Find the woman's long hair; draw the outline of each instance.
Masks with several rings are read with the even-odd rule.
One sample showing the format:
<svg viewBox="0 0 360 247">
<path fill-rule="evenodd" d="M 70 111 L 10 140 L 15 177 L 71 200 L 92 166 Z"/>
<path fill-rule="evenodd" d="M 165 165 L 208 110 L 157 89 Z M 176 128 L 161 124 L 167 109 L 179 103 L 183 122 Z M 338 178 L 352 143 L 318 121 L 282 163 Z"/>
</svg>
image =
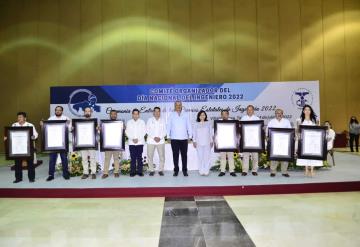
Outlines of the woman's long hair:
<svg viewBox="0 0 360 247">
<path fill-rule="evenodd" d="M 302 109 L 301 118 L 300 116 L 301 120 L 301 122 L 302 124 L 305 119 L 305 115 L 304 112 L 305 108 L 309 108 L 310 110 L 310 120 L 315 123 L 316 123 L 316 120 L 317 116 L 314 112 L 314 111 L 310 105 L 304 105 L 304 107 Z"/>
<path fill-rule="evenodd" d="M 205 115 L 205 117 L 204 121 L 208 121 L 207 118 L 207 113 L 203 110 L 202 110 L 198 112 L 196 121 L 199 122 L 200 122 L 200 116 L 203 112 Z"/>
<path fill-rule="evenodd" d="M 357 118 L 354 116 L 353 115 L 350 119 L 349 123 L 350 125 L 354 123 L 358 124 L 358 122 Z"/>
</svg>

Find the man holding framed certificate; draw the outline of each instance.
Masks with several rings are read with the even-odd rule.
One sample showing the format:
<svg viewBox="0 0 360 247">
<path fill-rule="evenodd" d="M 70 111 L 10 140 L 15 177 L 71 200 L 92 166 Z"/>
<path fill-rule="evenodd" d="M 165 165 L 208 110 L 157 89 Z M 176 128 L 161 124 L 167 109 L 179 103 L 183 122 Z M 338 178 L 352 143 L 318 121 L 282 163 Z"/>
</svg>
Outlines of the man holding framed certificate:
<svg viewBox="0 0 360 247">
<path fill-rule="evenodd" d="M 266 132 L 269 139 L 269 143 L 268 147 L 271 147 L 271 150 L 269 150 L 269 157 L 273 154 L 277 157 L 293 156 L 293 148 L 290 148 L 291 146 L 294 147 L 294 133 L 274 133 L 270 136 L 269 129 L 274 128 L 291 129 L 292 127 L 290 121 L 287 119 L 283 118 L 283 109 L 275 109 L 275 118 L 269 121 Z M 280 161 L 275 158 L 270 160 L 270 172 L 271 170 L 270 176 L 275 177 L 277 169 L 279 163 L 281 163 L 281 168 L 282 176 L 289 177 L 288 170 L 287 172 L 288 165 L 288 161 Z"/>
<path fill-rule="evenodd" d="M 67 116 L 63 115 L 63 106 L 55 106 L 55 115 L 49 117 L 47 122 L 45 122 L 45 127 L 43 121 L 40 122 L 43 132 L 43 140 L 42 142 L 44 151 L 50 151 L 49 158 L 49 175 L 46 181 L 51 181 L 54 179 L 55 169 L 57 158 L 59 154 L 61 159 L 63 172 L 63 177 L 66 181 L 70 179 L 70 175 L 68 167 L 68 130 L 70 127 L 70 120 Z M 65 126 L 60 122 L 66 121 Z M 50 124 L 51 122 L 55 123 L 56 122 L 60 124 Z"/>
<path fill-rule="evenodd" d="M 246 176 L 248 174 L 250 157 L 251 157 L 252 161 L 252 175 L 254 176 L 258 176 L 258 156 L 259 156 L 258 152 L 243 152 L 243 159 L 242 176 Z M 255 138 L 257 135 L 258 130 L 254 128 L 250 125 L 246 130 L 243 126 L 242 129 L 247 132 L 246 136 L 245 137 L 242 133 L 241 138 L 241 142 L 244 143 L 251 145 L 250 142 L 253 143 L 257 143 L 261 141 L 261 137 Z M 247 114 L 242 117 L 240 121 L 256 121 L 261 120 L 254 113 L 254 106 L 252 105 L 248 105 L 247 108 Z"/>
<path fill-rule="evenodd" d="M 89 165 L 90 163 L 91 177 L 92 179 L 96 179 L 96 153 L 98 148 L 96 135 L 97 133 L 97 119 L 92 119 L 92 110 L 89 106 L 84 109 L 84 119 L 73 119 L 72 123 L 74 130 L 73 128 L 74 134 L 73 132 L 74 141 L 73 143 L 75 151 L 80 150 L 81 155 L 82 159 L 83 173 L 81 179 L 87 179 L 89 176 Z"/>
<path fill-rule="evenodd" d="M 103 172 L 102 179 L 106 179 L 109 175 L 109 168 L 112 157 L 114 161 L 114 177 L 119 179 L 120 161 L 122 152 L 120 151 L 124 149 L 124 144 L 125 140 L 124 135 L 124 123 L 117 120 L 117 110 L 110 110 L 110 120 L 103 120 L 101 123 L 101 151 L 105 151 L 104 171 Z"/>
<path fill-rule="evenodd" d="M 29 182 L 35 182 L 35 172 L 33 146 L 34 145 L 32 141 L 37 139 L 38 134 L 33 124 L 26 121 L 27 116 L 25 112 L 17 112 L 17 122 L 11 125 L 12 126 L 20 129 L 24 127 L 31 128 L 30 134 L 28 131 L 20 132 L 6 133 L 11 135 L 5 136 L 4 139 L 7 145 L 7 155 L 9 156 L 10 151 L 15 161 L 15 179 L 13 183 L 18 183 L 22 181 L 23 177 L 22 171 L 22 167 L 23 161 L 26 161 L 27 163 L 28 174 Z M 21 155 L 27 156 L 26 158 L 22 158 Z M 9 159 L 12 157 L 8 157 Z"/>
</svg>

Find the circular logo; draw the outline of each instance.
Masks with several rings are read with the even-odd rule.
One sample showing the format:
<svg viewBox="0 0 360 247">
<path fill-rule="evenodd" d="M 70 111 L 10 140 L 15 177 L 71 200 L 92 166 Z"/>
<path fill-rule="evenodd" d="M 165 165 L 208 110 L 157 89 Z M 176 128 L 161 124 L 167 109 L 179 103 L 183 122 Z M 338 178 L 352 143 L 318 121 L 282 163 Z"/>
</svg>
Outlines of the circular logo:
<svg viewBox="0 0 360 247">
<path fill-rule="evenodd" d="M 97 100 L 97 98 L 90 90 L 86 89 L 77 89 L 70 94 L 69 98 L 68 107 L 70 112 L 74 115 L 82 118 L 85 108 L 89 107 L 93 109 L 93 111 L 100 112 L 100 106 L 96 106 Z"/>
<path fill-rule="evenodd" d="M 310 105 L 311 105 L 313 101 L 313 96 L 310 90 L 309 90 L 305 88 L 299 88 L 295 91 L 294 91 L 291 97 L 292 104 L 298 107 L 299 108 L 303 108 L 305 104 Z"/>
</svg>

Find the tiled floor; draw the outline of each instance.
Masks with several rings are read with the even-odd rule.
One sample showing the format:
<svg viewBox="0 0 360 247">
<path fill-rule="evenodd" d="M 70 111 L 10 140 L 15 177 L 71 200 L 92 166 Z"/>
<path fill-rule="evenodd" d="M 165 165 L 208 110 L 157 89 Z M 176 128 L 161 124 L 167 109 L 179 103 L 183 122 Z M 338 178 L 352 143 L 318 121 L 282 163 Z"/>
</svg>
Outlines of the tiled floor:
<svg viewBox="0 0 360 247">
<path fill-rule="evenodd" d="M 147 247 L 166 246 L 215 246 L 219 247 L 236 246 L 274 246 L 278 247 L 305 246 L 342 246 L 360 246 L 360 192 L 349 192 L 345 193 L 303 194 L 254 196 L 215 197 L 179 199 L 149 198 L 103 199 L 0 199 L 0 246 L 78 246 L 131 246 Z"/>
</svg>

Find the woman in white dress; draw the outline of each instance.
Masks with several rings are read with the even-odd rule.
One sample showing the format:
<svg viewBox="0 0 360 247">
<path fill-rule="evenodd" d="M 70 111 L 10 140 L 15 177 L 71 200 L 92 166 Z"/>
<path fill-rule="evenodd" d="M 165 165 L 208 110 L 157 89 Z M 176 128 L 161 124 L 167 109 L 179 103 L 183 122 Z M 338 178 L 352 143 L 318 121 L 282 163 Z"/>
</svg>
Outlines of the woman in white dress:
<svg viewBox="0 0 360 247">
<path fill-rule="evenodd" d="M 193 129 L 193 145 L 196 149 L 198 158 L 199 170 L 200 175 L 205 175 L 205 176 L 209 175 L 210 165 L 211 149 L 213 145 L 213 131 L 211 123 L 207 119 L 207 115 L 205 111 L 201 110 L 197 115 L 197 119 Z"/>
<path fill-rule="evenodd" d="M 316 115 L 310 105 L 305 105 L 302 110 L 301 117 L 297 120 L 297 124 L 298 130 L 300 125 L 314 125 L 312 126 L 319 125 L 319 124 L 316 118 Z M 301 159 L 297 159 L 296 165 L 299 166 L 305 166 L 305 176 L 309 176 L 313 177 L 315 175 L 314 171 L 314 167 L 319 166 L 323 166 L 323 161 L 321 160 Z"/>
</svg>

